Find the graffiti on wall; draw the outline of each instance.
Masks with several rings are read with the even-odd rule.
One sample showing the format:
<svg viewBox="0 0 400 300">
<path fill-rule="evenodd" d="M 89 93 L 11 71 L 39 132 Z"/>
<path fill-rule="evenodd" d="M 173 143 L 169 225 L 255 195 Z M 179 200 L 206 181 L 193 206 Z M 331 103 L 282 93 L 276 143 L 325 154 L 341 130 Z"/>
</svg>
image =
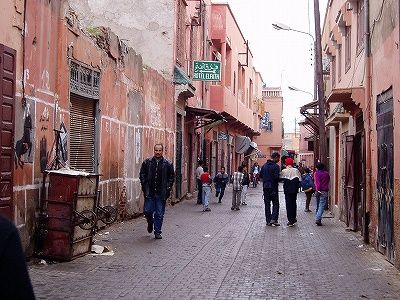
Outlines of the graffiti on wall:
<svg viewBox="0 0 400 300">
<path fill-rule="evenodd" d="M 61 122 L 59 130 L 60 130 L 59 151 L 58 156 L 65 165 L 68 159 L 68 132 L 64 122 Z"/>
<path fill-rule="evenodd" d="M 42 174 L 46 169 L 52 169 L 55 165 L 55 156 L 53 159 L 52 163 L 48 164 L 52 151 L 57 151 L 56 149 L 57 145 L 56 144 L 58 138 L 58 153 L 54 153 L 60 161 L 62 165 L 66 165 L 67 160 L 68 156 L 67 148 L 68 144 L 68 132 L 64 123 L 62 121 L 58 131 L 55 131 L 55 139 L 52 146 L 50 154 L 47 148 L 47 139 L 44 135 L 40 141 L 40 166 Z"/>
<path fill-rule="evenodd" d="M 150 109 L 149 117 L 150 115 L 150 124 L 155 127 L 161 127 L 162 123 L 162 118 L 160 105 L 156 103 L 151 101 L 150 104 L 149 111 Z"/>
<path fill-rule="evenodd" d="M 18 140 L 15 144 L 15 149 L 14 147 L 15 155 L 14 159 L 15 161 L 15 168 L 21 167 L 22 169 L 25 162 L 32 162 L 32 140 L 31 136 L 33 127 L 31 110 L 30 107 L 31 105 L 28 101 L 25 105 L 23 120 L 23 129 L 22 138 Z"/>
</svg>

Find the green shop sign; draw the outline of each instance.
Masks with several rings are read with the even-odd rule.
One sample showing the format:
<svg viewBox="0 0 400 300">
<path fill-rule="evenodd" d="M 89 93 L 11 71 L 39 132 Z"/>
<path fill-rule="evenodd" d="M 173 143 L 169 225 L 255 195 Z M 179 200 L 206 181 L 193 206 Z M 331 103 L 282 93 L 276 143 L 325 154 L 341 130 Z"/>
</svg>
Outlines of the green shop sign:
<svg viewBox="0 0 400 300">
<path fill-rule="evenodd" d="M 193 64 L 193 80 L 196 81 L 221 81 L 221 62 L 217 61 L 194 61 Z"/>
</svg>

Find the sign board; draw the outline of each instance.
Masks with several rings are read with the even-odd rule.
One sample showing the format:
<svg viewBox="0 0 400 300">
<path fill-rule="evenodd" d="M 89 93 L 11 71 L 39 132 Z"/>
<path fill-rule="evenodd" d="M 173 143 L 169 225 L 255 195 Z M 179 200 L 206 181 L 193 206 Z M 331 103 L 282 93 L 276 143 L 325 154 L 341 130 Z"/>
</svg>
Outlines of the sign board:
<svg viewBox="0 0 400 300">
<path fill-rule="evenodd" d="M 217 61 L 194 61 L 193 64 L 193 78 L 191 78 L 195 81 L 221 81 L 221 62 Z"/>
<path fill-rule="evenodd" d="M 218 135 L 218 140 L 228 140 L 229 135 L 227 133 L 223 132 L 219 132 Z"/>
</svg>

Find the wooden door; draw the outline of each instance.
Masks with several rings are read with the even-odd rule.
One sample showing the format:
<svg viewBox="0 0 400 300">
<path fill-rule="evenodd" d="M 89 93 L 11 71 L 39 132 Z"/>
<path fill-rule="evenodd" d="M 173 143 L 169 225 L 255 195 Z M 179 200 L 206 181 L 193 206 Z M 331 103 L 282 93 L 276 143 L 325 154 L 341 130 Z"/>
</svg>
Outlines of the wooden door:
<svg viewBox="0 0 400 300">
<path fill-rule="evenodd" d="M 0 44 L 0 103 L 1 107 L 0 114 L 0 131 L 1 135 L 0 142 L 0 214 L 12 219 L 13 215 L 13 160 L 15 156 L 14 151 L 14 125 L 15 119 L 14 104 L 15 100 L 16 64 L 16 51 L 12 49 Z"/>
</svg>

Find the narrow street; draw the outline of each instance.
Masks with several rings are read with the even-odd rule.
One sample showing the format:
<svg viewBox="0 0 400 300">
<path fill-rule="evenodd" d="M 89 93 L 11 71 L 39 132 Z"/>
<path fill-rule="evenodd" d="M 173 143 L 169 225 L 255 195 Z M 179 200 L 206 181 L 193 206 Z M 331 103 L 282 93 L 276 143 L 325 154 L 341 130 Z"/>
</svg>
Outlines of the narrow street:
<svg viewBox="0 0 400 300">
<path fill-rule="evenodd" d="M 324 218 L 322 227 L 315 226 L 313 213 L 304 212 L 304 193 L 299 194 L 298 205 L 298 225 L 292 228 L 287 227 L 283 192 L 280 193 L 280 227 L 269 227 L 265 225 L 264 210 L 262 199 L 262 187 L 249 188 L 248 205 L 242 206 L 240 211 L 230 211 L 231 192 L 229 187 L 222 204 L 217 204 L 214 197 L 211 202 L 211 212 L 201 212 L 201 206 L 195 204 L 195 199 L 187 200 L 167 209 L 164 223 L 162 240 L 155 240 L 153 235 L 147 233 L 145 219 L 141 218 L 112 226 L 96 236 L 97 244 L 111 246 L 115 254 L 111 256 L 96 256 L 88 255 L 70 262 L 30 266 L 30 273 L 37 299 L 400 299 L 400 273 L 378 253 L 369 246 L 364 246 L 358 233 L 347 232 L 343 224 L 333 218 Z"/>
</svg>

